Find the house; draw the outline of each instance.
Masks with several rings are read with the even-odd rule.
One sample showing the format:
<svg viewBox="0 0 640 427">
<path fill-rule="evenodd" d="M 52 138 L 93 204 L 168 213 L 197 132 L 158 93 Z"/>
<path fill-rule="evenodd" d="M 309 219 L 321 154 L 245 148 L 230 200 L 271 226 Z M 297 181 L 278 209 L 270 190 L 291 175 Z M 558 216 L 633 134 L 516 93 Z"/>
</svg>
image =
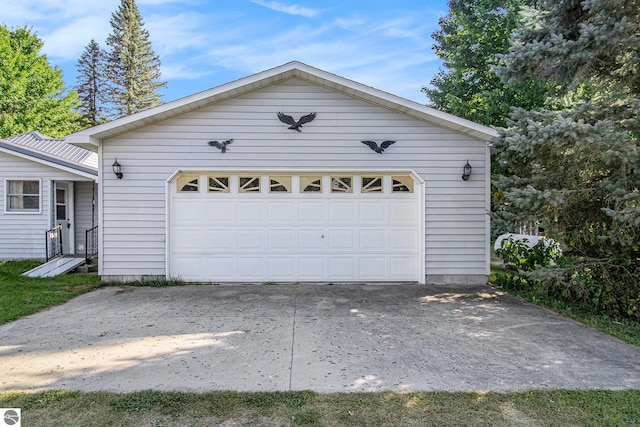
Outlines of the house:
<svg viewBox="0 0 640 427">
<path fill-rule="evenodd" d="M 98 161 L 96 153 L 67 143 L 63 140 L 53 139 L 37 132 L 30 132 L 0 140 L 0 197 L 3 206 L 0 212 L 0 259 L 45 259 L 49 257 L 47 253 L 47 231 L 59 225 L 61 229 L 56 235 L 61 243 L 63 254 L 85 254 L 86 231 L 96 226 L 95 204 L 97 187 Z"/>
<path fill-rule="evenodd" d="M 68 136 L 67 142 L 99 152 L 99 272 L 105 280 L 167 277 L 197 282 L 449 282 L 472 283 L 486 282 L 490 259 L 489 222 L 490 163 L 489 142 L 497 134 L 494 130 L 298 62 L 293 62 Z"/>
</svg>

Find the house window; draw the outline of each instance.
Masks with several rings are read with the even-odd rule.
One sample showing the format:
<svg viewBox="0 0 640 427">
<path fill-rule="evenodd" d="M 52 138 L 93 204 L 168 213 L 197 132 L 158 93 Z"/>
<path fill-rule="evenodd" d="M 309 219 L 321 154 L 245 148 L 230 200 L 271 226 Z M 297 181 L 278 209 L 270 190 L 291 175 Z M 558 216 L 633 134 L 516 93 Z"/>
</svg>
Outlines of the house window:
<svg viewBox="0 0 640 427">
<path fill-rule="evenodd" d="M 382 181 L 382 177 L 362 177 L 362 181 L 361 192 L 363 193 L 382 192 L 383 190 Z"/>
<path fill-rule="evenodd" d="M 182 176 L 178 178 L 177 184 L 177 188 L 178 192 L 199 192 L 199 177 L 195 176 Z"/>
<path fill-rule="evenodd" d="M 302 190 L 302 192 L 322 192 L 322 178 L 319 176 L 300 176 L 300 187 Z"/>
<path fill-rule="evenodd" d="M 351 193 L 353 192 L 352 185 L 352 177 L 337 177 L 331 176 L 331 192 Z"/>
<path fill-rule="evenodd" d="M 239 193 L 260 192 L 261 187 L 260 186 L 260 177 L 239 177 Z"/>
<path fill-rule="evenodd" d="M 40 212 L 40 180 L 7 180 L 6 191 L 7 197 L 6 204 L 7 212 L 21 212 L 25 213 L 30 212 Z"/>
<path fill-rule="evenodd" d="M 413 193 L 413 179 L 409 176 L 392 176 L 392 192 L 406 192 Z"/>
<path fill-rule="evenodd" d="M 291 193 L 291 176 L 270 176 L 270 192 L 278 192 Z"/>
<path fill-rule="evenodd" d="M 229 176 L 225 177 L 208 177 L 208 192 L 219 192 L 228 193 L 230 192 L 229 181 Z"/>
</svg>

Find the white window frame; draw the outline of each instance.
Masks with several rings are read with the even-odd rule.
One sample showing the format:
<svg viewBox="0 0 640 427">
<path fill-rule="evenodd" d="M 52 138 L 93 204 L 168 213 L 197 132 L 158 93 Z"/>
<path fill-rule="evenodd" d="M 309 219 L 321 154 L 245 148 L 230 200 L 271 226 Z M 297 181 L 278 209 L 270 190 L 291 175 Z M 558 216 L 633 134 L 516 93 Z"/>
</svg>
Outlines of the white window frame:
<svg viewBox="0 0 640 427">
<path fill-rule="evenodd" d="M 30 178 L 6 178 L 4 185 L 4 213 L 14 215 L 38 215 L 42 214 L 43 196 L 43 183 L 41 178 L 32 179 Z M 10 198 L 9 190 L 10 182 L 15 182 L 18 181 L 24 182 L 31 181 L 35 181 L 39 183 L 38 198 L 38 210 L 16 209 L 10 209 L 9 204 L 9 196 Z"/>
</svg>

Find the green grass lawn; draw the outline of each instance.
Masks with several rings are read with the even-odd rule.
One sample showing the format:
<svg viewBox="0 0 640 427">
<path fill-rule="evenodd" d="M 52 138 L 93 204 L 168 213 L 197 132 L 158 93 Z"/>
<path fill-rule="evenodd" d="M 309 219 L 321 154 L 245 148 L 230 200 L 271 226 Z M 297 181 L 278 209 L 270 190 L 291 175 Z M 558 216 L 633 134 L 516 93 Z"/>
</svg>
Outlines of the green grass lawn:
<svg viewBox="0 0 640 427">
<path fill-rule="evenodd" d="M 30 270 L 41 263 L 29 260 L 25 261 L 12 261 L 0 262 L 0 325 L 19 318 L 65 302 L 74 297 L 103 286 L 97 274 L 69 274 L 52 278 L 32 278 L 21 276 L 23 272 Z"/>
<path fill-rule="evenodd" d="M 205 393 L 192 393 L 147 391 L 135 393 L 82 392 L 59 390 L 39 393 L 0 393 L 0 408 L 18 407 L 22 409 L 23 426 L 210 426 L 215 425 L 238 426 L 552 426 L 640 426 L 640 390 L 614 391 L 580 391 L 560 390 L 513 393 L 453 393 L 441 392 L 403 393 L 399 392 L 318 394 L 311 391 L 243 393 L 225 391 Z M 0 324 L 63 303 L 80 294 L 104 286 L 96 274 L 69 274 L 48 279 L 25 278 L 19 274 L 36 266 L 32 261 L 0 262 Z M 640 324 L 625 324 L 610 319 L 573 312 L 565 307 L 565 313 L 591 326 L 640 346 Z"/>
<path fill-rule="evenodd" d="M 85 393 L 66 391 L 55 391 L 31 394 L 17 393 L 0 394 L 0 407 L 18 407 L 22 409 L 23 425 L 28 426 L 330 426 L 590 426 L 640 426 L 640 391 L 534 391 L 518 393 L 449 393 L 445 392 L 411 393 L 392 392 L 320 394 L 307 391 L 248 393 L 222 391 L 198 394 L 192 393 L 147 391 L 123 394 L 101 392 Z"/>
</svg>

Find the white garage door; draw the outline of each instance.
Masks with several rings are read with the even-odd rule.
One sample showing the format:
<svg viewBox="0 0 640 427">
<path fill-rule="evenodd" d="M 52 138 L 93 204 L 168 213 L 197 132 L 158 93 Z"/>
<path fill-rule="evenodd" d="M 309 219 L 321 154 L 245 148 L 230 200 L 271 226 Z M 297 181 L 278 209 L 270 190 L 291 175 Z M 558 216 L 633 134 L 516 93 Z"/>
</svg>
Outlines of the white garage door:
<svg viewBox="0 0 640 427">
<path fill-rule="evenodd" d="M 179 174 L 170 184 L 169 275 L 189 281 L 224 282 L 279 282 L 422 281 L 421 255 L 424 242 L 421 232 L 421 199 L 418 185 L 411 174 L 349 173 L 272 174 L 256 173 L 195 172 Z"/>
</svg>

